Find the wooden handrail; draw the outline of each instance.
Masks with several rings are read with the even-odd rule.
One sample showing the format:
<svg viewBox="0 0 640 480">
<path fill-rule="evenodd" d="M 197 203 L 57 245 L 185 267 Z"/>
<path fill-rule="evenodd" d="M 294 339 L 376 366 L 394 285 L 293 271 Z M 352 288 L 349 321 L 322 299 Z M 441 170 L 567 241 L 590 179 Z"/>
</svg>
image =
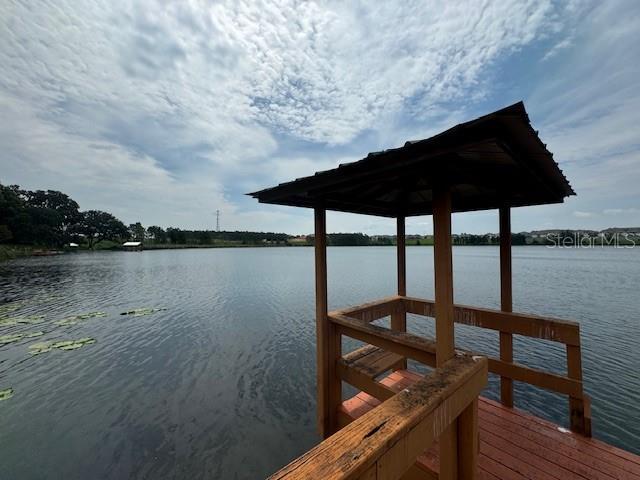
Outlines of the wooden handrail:
<svg viewBox="0 0 640 480">
<path fill-rule="evenodd" d="M 455 421 L 464 421 L 468 415 L 460 416 L 471 408 L 477 408 L 476 400 L 487 381 L 487 361 L 482 357 L 474 357 L 467 355 L 457 355 L 441 367 L 356 420 L 271 476 L 272 480 L 332 479 L 339 480 L 373 478 L 398 479 L 415 463 L 419 455 L 434 442 L 445 429 Z M 466 462 L 474 462 L 477 454 L 477 432 L 472 425 L 458 426 L 469 435 L 467 441 L 462 443 L 458 452 Z"/>
<path fill-rule="evenodd" d="M 579 323 L 558 319 L 461 305 L 454 305 L 454 321 L 461 324 L 566 344 L 567 351 L 567 375 L 559 375 L 492 357 L 488 357 L 488 370 L 502 377 L 523 382 L 569 396 L 571 426 L 572 430 L 590 436 L 591 432 L 589 405 L 583 390 Z M 380 327 L 369 323 L 377 319 L 402 312 L 431 317 L 435 315 L 433 301 L 403 296 L 393 296 L 362 305 L 334 311 L 328 314 L 329 321 L 337 325 L 337 334 L 351 337 L 430 366 L 436 366 L 435 342 L 419 336 Z"/>
<path fill-rule="evenodd" d="M 569 345 L 580 345 L 580 332 L 578 323 L 564 320 L 527 314 L 505 312 L 498 310 L 468 306 L 456 304 L 454 308 L 454 321 L 461 324 L 526 336 L 531 338 L 535 338 L 558 342 Z M 407 313 L 411 313 L 431 317 L 435 316 L 434 301 L 408 297 L 402 297 Z"/>
<path fill-rule="evenodd" d="M 329 315 L 343 315 L 370 322 L 396 313 L 405 312 L 405 306 L 403 301 L 403 297 L 397 296 L 391 296 L 363 304 L 329 312 Z"/>
</svg>

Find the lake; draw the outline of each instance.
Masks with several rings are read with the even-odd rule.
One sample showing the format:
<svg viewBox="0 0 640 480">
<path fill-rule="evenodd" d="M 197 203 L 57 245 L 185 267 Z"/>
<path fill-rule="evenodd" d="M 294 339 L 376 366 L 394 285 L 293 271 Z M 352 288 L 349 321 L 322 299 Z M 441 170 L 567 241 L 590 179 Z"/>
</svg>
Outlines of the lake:
<svg viewBox="0 0 640 480">
<path fill-rule="evenodd" d="M 0 462 L 3 479 L 112 479 L 135 478 L 249 479 L 265 477 L 315 444 L 315 352 L 313 248 L 291 247 L 87 253 L 21 259 L 0 264 L 0 301 L 5 302 L 5 317 L 35 322 L 0 325 L 0 336 L 44 332 L 40 337 L 23 338 L 0 347 L 0 390 L 13 387 L 14 396 L 0 403 Z M 592 398 L 593 436 L 640 454 L 640 249 L 550 249 L 543 247 L 513 247 L 514 311 L 553 316 L 581 322 L 585 389 Z M 334 247 L 328 249 L 329 293 L 330 308 L 352 305 L 395 293 L 395 249 L 391 247 Z M 454 252 L 455 302 L 495 308 L 499 306 L 498 248 L 491 247 L 455 247 Z M 567 398 L 516 383 L 515 405 L 566 426 L 568 422 Z M 525 365 L 564 372 L 564 346 L 515 337 L 514 358 Z M 433 248 L 410 246 L 407 250 L 408 295 L 433 298 Z M 498 334 L 456 325 L 457 345 L 497 356 Z M 97 340 L 69 351 L 57 348 L 32 356 L 28 347 L 35 343 L 84 339 Z M 433 336 L 433 324 L 428 319 L 409 318 L 409 331 Z M 492 377 L 485 395 L 497 399 L 498 382 Z M 142 308 L 163 309 L 126 316 L 119 313 Z M 101 311 L 106 315 L 75 319 L 69 317 Z"/>
</svg>

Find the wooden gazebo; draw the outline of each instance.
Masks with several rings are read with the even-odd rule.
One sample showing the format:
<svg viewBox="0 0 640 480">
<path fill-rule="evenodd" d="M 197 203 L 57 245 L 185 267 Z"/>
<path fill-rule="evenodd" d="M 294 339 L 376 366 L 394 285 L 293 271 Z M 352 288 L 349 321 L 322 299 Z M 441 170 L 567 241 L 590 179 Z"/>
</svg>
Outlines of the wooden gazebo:
<svg viewBox="0 0 640 480">
<path fill-rule="evenodd" d="M 589 401 L 583 391 L 579 325 L 575 322 L 512 313 L 510 208 L 561 202 L 574 191 L 531 125 L 523 104 L 519 103 L 450 129 L 429 139 L 406 143 L 403 147 L 372 153 L 364 159 L 250 194 L 263 203 L 313 208 L 315 215 L 315 244 L 318 428 L 325 441 L 275 474 L 271 478 L 405 478 L 469 479 L 474 478 L 547 478 L 542 470 L 553 467 L 544 451 L 545 435 L 563 452 L 556 461 L 559 471 L 585 468 L 579 458 L 564 450 L 571 448 L 556 437 L 563 429 L 513 408 L 513 381 L 521 381 L 568 396 L 571 428 L 571 442 L 611 455 L 610 464 L 622 469 L 614 448 L 591 439 Z M 397 295 L 358 306 L 329 312 L 327 300 L 326 209 L 397 218 Z M 453 304 L 451 213 L 488 209 L 499 209 L 501 311 Z M 408 297 L 406 291 L 405 217 L 432 214 L 434 229 L 435 301 Z M 513 334 L 566 344 L 567 375 L 560 375 L 530 368 L 513 361 Z M 454 328 L 455 322 L 499 332 L 500 355 L 497 359 L 455 349 Z M 435 318 L 436 339 L 426 339 L 406 332 L 406 313 Z M 480 397 L 490 371 L 501 377 L 501 404 Z M 366 345 L 352 352 L 342 353 L 342 336 L 358 339 Z M 433 368 L 425 377 L 406 369 L 408 358 Z M 355 397 L 343 400 L 342 381 L 361 390 Z M 388 317 L 390 329 L 370 323 Z M 532 445 L 528 449 L 517 444 L 520 436 Z M 535 435 L 525 431 L 530 423 L 538 426 Z M 517 439 L 505 441 L 503 430 Z M 534 470 L 533 477 L 523 474 L 522 469 Z M 569 466 L 562 464 L 564 458 L 571 458 Z M 504 451 L 504 459 L 493 458 Z"/>
</svg>

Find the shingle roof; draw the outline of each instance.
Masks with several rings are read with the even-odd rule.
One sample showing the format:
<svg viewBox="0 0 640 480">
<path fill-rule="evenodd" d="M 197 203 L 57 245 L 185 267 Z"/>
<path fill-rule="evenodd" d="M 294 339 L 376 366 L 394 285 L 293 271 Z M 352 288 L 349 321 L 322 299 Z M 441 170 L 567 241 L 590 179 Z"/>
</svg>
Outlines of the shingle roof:
<svg viewBox="0 0 640 480">
<path fill-rule="evenodd" d="M 321 207 L 332 210 L 392 217 L 430 214 L 433 185 L 446 184 L 451 188 L 453 210 L 457 212 L 519 206 L 561 203 L 567 197 L 575 193 L 550 153 L 531 125 L 523 103 L 518 103 L 468 122 L 462 123 L 428 139 L 406 142 L 402 147 L 370 153 L 363 159 L 249 194 L 263 203 L 308 207 Z"/>
</svg>

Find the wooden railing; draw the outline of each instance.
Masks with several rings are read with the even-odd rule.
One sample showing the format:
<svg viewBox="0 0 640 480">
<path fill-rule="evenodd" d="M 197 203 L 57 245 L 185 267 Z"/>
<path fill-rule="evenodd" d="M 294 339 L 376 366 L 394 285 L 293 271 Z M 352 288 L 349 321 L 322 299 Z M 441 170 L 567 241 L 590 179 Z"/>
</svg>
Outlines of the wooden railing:
<svg viewBox="0 0 640 480">
<path fill-rule="evenodd" d="M 505 378 L 526 383 L 569 396 L 571 430 L 591 437 L 590 402 L 583 389 L 579 323 L 550 318 L 461 305 L 454 305 L 454 321 L 458 323 L 474 327 L 561 343 L 566 346 L 567 376 L 561 375 L 532 368 L 516 363 L 489 357 L 488 362 L 489 371 Z M 435 366 L 435 343 L 420 337 L 368 324 L 369 329 L 363 327 L 362 322 L 370 322 L 388 316 L 410 313 L 428 317 L 435 317 L 435 306 L 433 301 L 403 296 L 393 296 L 358 306 L 329 312 L 329 319 L 337 325 L 342 333 L 357 339 L 398 353 L 404 357 L 411 358 L 430 366 Z M 371 328 L 375 329 L 376 335 L 372 334 Z"/>
<path fill-rule="evenodd" d="M 463 354 L 455 357 L 407 389 L 393 396 L 379 406 L 354 421 L 270 477 L 270 479 L 306 480 L 311 479 L 399 479 L 412 468 L 419 456 L 453 423 L 457 423 L 458 441 L 457 455 L 458 479 L 472 479 L 476 468 L 478 447 L 477 414 L 477 398 L 487 381 L 487 359 Z M 387 346 L 391 346 L 406 353 L 410 358 L 423 359 L 424 344 L 413 344 L 412 339 L 381 332 L 372 325 L 362 325 L 363 321 L 340 315 L 336 322 L 343 333 L 370 336 Z"/>
</svg>

